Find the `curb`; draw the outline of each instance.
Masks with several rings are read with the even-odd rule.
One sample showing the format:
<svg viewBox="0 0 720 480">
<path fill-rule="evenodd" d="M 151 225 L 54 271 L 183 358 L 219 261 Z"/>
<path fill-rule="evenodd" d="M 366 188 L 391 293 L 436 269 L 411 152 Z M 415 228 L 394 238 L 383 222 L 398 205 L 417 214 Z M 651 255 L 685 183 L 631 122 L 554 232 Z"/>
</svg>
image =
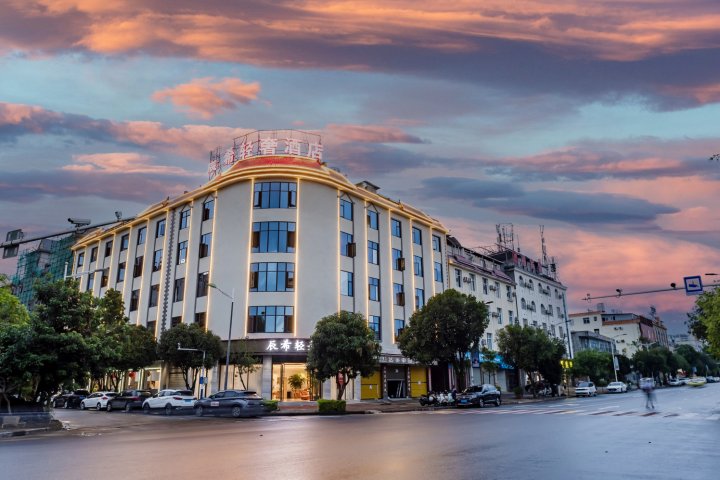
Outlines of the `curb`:
<svg viewBox="0 0 720 480">
<path fill-rule="evenodd" d="M 25 436 L 30 435 L 35 433 L 39 433 L 53 431 L 57 430 L 49 427 L 39 427 L 41 428 L 24 429 L 20 430 L 4 431 L 0 431 L 0 438 L 4 438 Z"/>
</svg>

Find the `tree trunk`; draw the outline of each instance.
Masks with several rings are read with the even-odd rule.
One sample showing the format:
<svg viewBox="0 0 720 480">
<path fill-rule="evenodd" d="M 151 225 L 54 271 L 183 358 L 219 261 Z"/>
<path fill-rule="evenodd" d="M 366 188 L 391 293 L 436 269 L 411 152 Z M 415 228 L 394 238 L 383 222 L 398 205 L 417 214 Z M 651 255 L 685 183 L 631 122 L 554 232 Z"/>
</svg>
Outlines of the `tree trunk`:
<svg viewBox="0 0 720 480">
<path fill-rule="evenodd" d="M 336 375 L 337 396 L 335 400 L 341 401 L 344 394 L 347 384 L 347 376 L 344 372 L 342 375 L 343 380 L 342 384 L 339 380 L 340 377 Z"/>
</svg>

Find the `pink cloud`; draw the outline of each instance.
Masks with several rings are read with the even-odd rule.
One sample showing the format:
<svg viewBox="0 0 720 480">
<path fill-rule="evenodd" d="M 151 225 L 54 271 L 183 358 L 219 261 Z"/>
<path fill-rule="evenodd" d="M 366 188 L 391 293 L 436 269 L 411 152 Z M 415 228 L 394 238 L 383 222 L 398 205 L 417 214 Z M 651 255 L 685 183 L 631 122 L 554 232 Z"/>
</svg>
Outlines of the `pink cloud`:
<svg viewBox="0 0 720 480">
<path fill-rule="evenodd" d="M 156 92 L 152 96 L 153 100 L 160 102 L 169 101 L 175 105 L 186 110 L 192 115 L 204 118 L 209 118 L 223 110 L 227 110 L 237 108 L 238 104 L 247 104 L 256 99 L 260 90 L 260 84 L 256 82 L 250 83 L 244 83 L 240 80 L 235 78 L 226 78 L 215 81 L 209 77 L 196 79 L 190 82 Z"/>
<path fill-rule="evenodd" d="M 77 172 L 93 172 L 109 174 L 152 174 L 182 176 L 196 176 L 197 174 L 178 167 L 152 164 L 152 157 L 136 153 L 120 153 L 106 153 L 82 155 L 77 155 L 73 156 L 73 164 L 69 165 L 63 166 L 61 170 Z"/>
<path fill-rule="evenodd" d="M 390 126 L 370 125 L 334 124 L 328 124 L 323 130 L 323 139 L 326 143 L 333 144 L 338 144 L 351 142 L 360 143 L 422 143 L 421 139 L 398 128 Z"/>
</svg>

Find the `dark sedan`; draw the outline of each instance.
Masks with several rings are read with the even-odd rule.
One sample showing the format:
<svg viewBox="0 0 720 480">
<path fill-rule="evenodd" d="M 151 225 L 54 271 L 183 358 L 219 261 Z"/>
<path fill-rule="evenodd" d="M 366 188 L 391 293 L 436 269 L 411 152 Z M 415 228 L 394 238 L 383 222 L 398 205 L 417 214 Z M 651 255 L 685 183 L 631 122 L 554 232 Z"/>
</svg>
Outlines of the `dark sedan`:
<svg viewBox="0 0 720 480">
<path fill-rule="evenodd" d="M 262 414 L 264 410 L 262 399 L 255 391 L 243 390 L 227 390 L 220 391 L 208 397 L 195 402 L 194 408 L 196 416 L 202 416 L 206 414 L 215 415 L 225 413 L 230 413 L 234 418 L 243 417 L 258 416 Z"/>
<path fill-rule="evenodd" d="M 486 384 L 469 387 L 457 396 L 457 406 L 476 406 L 483 407 L 488 404 L 493 404 L 499 407 L 501 404 L 501 393 L 495 386 Z"/>
<path fill-rule="evenodd" d="M 110 412 L 115 409 L 122 409 L 127 412 L 129 412 L 133 409 L 141 409 L 145 399 L 152 397 L 152 393 L 148 390 L 138 390 L 126 390 L 116 397 L 107 401 L 106 410 Z"/>
<path fill-rule="evenodd" d="M 79 389 L 72 392 L 59 395 L 53 398 L 52 403 L 53 407 L 58 408 L 77 408 L 80 406 L 80 402 L 85 398 L 90 395 L 88 390 Z"/>
</svg>

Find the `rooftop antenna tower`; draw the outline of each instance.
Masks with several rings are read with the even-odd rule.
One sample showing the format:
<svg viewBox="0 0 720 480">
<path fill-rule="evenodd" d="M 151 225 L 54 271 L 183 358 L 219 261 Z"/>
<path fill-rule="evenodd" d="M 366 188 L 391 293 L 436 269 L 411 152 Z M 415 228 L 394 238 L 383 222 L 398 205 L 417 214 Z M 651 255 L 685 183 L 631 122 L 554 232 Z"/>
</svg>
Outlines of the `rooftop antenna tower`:
<svg viewBox="0 0 720 480">
<path fill-rule="evenodd" d="M 555 260 L 555 257 L 548 257 L 546 244 L 544 236 L 544 225 L 540 225 L 541 248 L 542 256 L 542 268 L 548 276 L 549 276 L 557 281 L 557 268 Z"/>
<path fill-rule="evenodd" d="M 515 250 L 514 233 L 513 224 L 496 224 L 497 238 L 497 245 L 501 248 L 507 250 Z"/>
</svg>

